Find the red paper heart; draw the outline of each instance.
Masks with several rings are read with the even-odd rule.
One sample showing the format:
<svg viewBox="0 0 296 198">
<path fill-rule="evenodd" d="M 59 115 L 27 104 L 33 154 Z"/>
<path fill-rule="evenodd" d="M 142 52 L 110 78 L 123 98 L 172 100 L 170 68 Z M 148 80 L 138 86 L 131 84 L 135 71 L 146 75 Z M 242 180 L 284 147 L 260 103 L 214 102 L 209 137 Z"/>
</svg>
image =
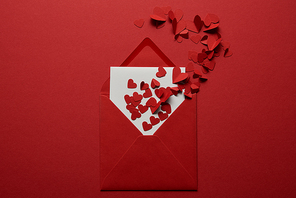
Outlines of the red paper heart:
<svg viewBox="0 0 296 198">
<path fill-rule="evenodd" d="M 159 66 L 161 67 L 158 67 L 158 73 L 157 71 L 156 76 L 160 78 L 160 77 L 164 77 L 165 76 L 167 72 L 166 71 L 163 67 Z"/>
<path fill-rule="evenodd" d="M 179 84 L 178 83 L 178 87 L 181 92 L 183 89 L 185 89 L 185 85 Z"/>
<path fill-rule="evenodd" d="M 149 16 L 154 20 L 159 21 L 164 21 L 162 22 L 166 21 L 166 17 L 164 12 L 163 9 L 162 9 L 159 7 L 155 7 L 153 11 L 153 14 Z"/>
<path fill-rule="evenodd" d="M 191 41 L 195 43 L 196 44 L 198 44 L 200 42 L 201 38 L 201 36 L 197 34 L 198 35 L 194 35 L 190 37 Z"/>
<path fill-rule="evenodd" d="M 174 82 L 177 77 L 178 77 L 181 72 L 181 71 L 180 67 L 176 66 L 173 68 L 173 77 L 172 75 L 173 79 L 172 78 L 173 81 Z"/>
<path fill-rule="evenodd" d="M 207 45 L 207 43 L 208 35 L 204 35 L 201 39 L 201 41 L 200 42 L 205 45 Z"/>
<path fill-rule="evenodd" d="M 160 85 L 159 81 L 158 81 L 154 79 L 152 79 L 151 84 L 151 86 L 153 89 L 160 86 Z"/>
<path fill-rule="evenodd" d="M 203 82 L 208 80 L 209 79 L 205 76 L 202 76 L 198 79 L 201 79 L 199 80 Z"/>
<path fill-rule="evenodd" d="M 213 14 L 208 14 L 210 18 L 212 23 L 218 23 L 219 21 L 219 19 L 217 15 Z"/>
<path fill-rule="evenodd" d="M 212 22 L 211 25 L 207 28 L 202 31 L 206 32 L 212 30 L 218 27 L 219 25 L 219 23 L 213 24 Z"/>
<path fill-rule="evenodd" d="M 133 95 L 134 102 L 135 101 L 141 101 L 143 97 L 142 95 L 137 93 L 138 92 L 134 92 Z"/>
<path fill-rule="evenodd" d="M 147 107 L 156 106 L 157 102 L 155 98 L 151 97 L 151 99 L 150 97 L 146 103 L 146 105 Z"/>
<path fill-rule="evenodd" d="M 187 29 L 183 29 L 185 30 L 181 31 L 179 35 L 183 38 L 188 39 L 189 37 L 189 33 Z"/>
<path fill-rule="evenodd" d="M 155 93 L 158 98 L 161 98 L 164 93 L 165 88 L 162 87 L 158 89 L 155 89 Z"/>
<path fill-rule="evenodd" d="M 139 19 L 134 21 L 134 25 L 140 28 L 142 28 L 144 24 L 145 20 L 144 22 L 144 19 Z"/>
<path fill-rule="evenodd" d="M 151 116 L 150 119 L 151 124 L 154 125 L 158 124 L 160 121 L 160 119 L 158 118 L 153 117 L 155 116 Z"/>
<path fill-rule="evenodd" d="M 142 124 L 143 130 L 146 131 L 150 130 L 152 127 L 152 125 L 147 123 L 145 120 Z"/>
<path fill-rule="evenodd" d="M 131 114 L 134 109 L 135 111 L 135 108 L 132 104 L 128 104 L 126 107 L 127 111 L 128 109 Z"/>
<path fill-rule="evenodd" d="M 200 53 L 197 55 L 197 59 L 198 63 L 202 63 L 207 57 L 207 54 L 205 53 Z"/>
<path fill-rule="evenodd" d="M 168 15 L 171 21 L 174 21 L 172 20 L 176 17 L 175 16 L 172 10 L 171 9 L 168 13 Z"/>
<path fill-rule="evenodd" d="M 179 75 L 173 82 L 174 84 L 178 83 L 182 83 L 181 82 L 186 80 L 188 78 L 188 74 L 186 73 L 183 73 L 179 74 Z"/>
<path fill-rule="evenodd" d="M 174 15 L 178 23 L 183 17 L 183 13 L 184 14 L 182 10 L 178 9 L 176 9 L 174 13 Z"/>
<path fill-rule="evenodd" d="M 125 95 L 124 98 L 126 103 L 129 104 L 131 103 L 131 97 L 129 95 Z"/>
<path fill-rule="evenodd" d="M 187 73 L 193 71 L 194 71 L 194 66 L 192 62 L 189 62 L 186 67 L 186 71 Z"/>
<path fill-rule="evenodd" d="M 162 97 L 161 98 L 161 102 L 166 102 L 171 95 L 173 95 L 172 91 L 171 91 L 170 87 L 167 87 L 164 91 L 164 93 Z"/>
<path fill-rule="evenodd" d="M 132 105 L 135 107 L 137 107 L 141 102 L 141 100 L 137 101 L 136 102 L 132 96 L 131 101 Z"/>
<path fill-rule="evenodd" d="M 141 103 L 138 107 L 139 111 L 143 114 L 144 113 L 148 110 L 148 107 L 147 106 L 143 106 Z"/>
<path fill-rule="evenodd" d="M 180 91 L 178 87 L 170 87 L 172 93 L 176 96 L 179 92 Z"/>
<path fill-rule="evenodd" d="M 145 90 L 149 88 L 149 86 L 147 82 L 146 84 L 143 80 L 140 84 L 140 90 Z"/>
<path fill-rule="evenodd" d="M 186 27 L 186 21 L 182 20 L 178 22 L 177 21 L 176 27 L 175 34 L 178 34 L 182 32 Z"/>
<path fill-rule="evenodd" d="M 224 57 L 229 57 L 233 55 L 232 50 L 231 52 L 229 48 L 225 50 Z"/>
<path fill-rule="evenodd" d="M 211 18 L 209 14 L 207 14 L 204 20 L 204 25 L 207 27 L 211 25 Z"/>
<path fill-rule="evenodd" d="M 198 32 L 197 33 L 201 30 L 203 23 L 199 15 L 196 15 L 194 19 L 194 23 L 196 28 Z"/>
<path fill-rule="evenodd" d="M 210 61 L 209 60 L 205 60 L 204 63 L 204 67 L 205 67 L 210 70 L 213 71 L 216 63 L 214 60 Z"/>
<path fill-rule="evenodd" d="M 166 113 L 160 112 L 159 111 L 158 116 L 160 119 L 162 121 L 168 118 L 168 114 Z"/>
<path fill-rule="evenodd" d="M 154 106 L 150 106 L 151 113 L 154 114 L 157 110 L 161 104 L 161 101 L 160 101 Z"/>
<path fill-rule="evenodd" d="M 141 115 L 137 109 L 133 110 L 135 111 L 132 111 L 131 119 L 134 120 L 137 118 L 140 118 L 141 116 Z"/>
<path fill-rule="evenodd" d="M 129 78 L 127 87 L 131 89 L 138 87 L 137 86 L 136 82 L 135 84 L 133 80 L 134 79 L 130 79 Z"/>
<path fill-rule="evenodd" d="M 162 110 L 169 114 L 171 113 L 171 105 L 168 103 L 163 103 L 161 107 L 161 111 Z"/>
<path fill-rule="evenodd" d="M 184 93 L 185 97 L 190 98 L 188 99 L 192 99 L 192 93 L 190 92 L 188 93 Z"/>
<path fill-rule="evenodd" d="M 198 69 L 194 69 L 194 71 L 193 78 L 197 78 L 201 76 L 202 76 L 202 74 Z"/>
<path fill-rule="evenodd" d="M 144 98 L 148 98 L 152 96 L 152 93 L 150 89 L 148 89 L 150 88 L 146 89 L 144 94 L 143 95 Z"/>
<path fill-rule="evenodd" d="M 229 48 L 230 48 L 230 43 L 226 41 L 222 41 L 220 42 L 223 48 L 223 50 L 225 50 Z"/>
<path fill-rule="evenodd" d="M 198 86 L 195 84 L 191 84 L 191 93 L 197 93 L 199 90 L 199 86 Z"/>
</svg>

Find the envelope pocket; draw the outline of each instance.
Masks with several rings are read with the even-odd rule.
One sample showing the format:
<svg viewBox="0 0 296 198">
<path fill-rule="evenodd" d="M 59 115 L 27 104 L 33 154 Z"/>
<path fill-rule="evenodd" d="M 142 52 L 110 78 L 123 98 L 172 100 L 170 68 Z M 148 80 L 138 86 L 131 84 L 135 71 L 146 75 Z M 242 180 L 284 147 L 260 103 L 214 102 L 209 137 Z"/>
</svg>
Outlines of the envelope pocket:
<svg viewBox="0 0 296 198">
<path fill-rule="evenodd" d="M 139 136 L 128 150 L 107 176 L 102 184 L 102 190 L 196 190 L 196 182 L 164 144 L 156 135 L 151 136 Z"/>
</svg>

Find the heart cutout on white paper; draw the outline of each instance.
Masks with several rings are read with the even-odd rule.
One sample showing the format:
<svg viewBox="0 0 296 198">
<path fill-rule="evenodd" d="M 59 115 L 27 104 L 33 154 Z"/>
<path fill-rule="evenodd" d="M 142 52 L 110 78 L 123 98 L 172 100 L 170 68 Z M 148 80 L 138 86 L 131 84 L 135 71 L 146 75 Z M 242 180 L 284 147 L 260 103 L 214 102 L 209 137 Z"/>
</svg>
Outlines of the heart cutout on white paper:
<svg viewBox="0 0 296 198">
<path fill-rule="evenodd" d="M 172 75 L 173 67 L 164 67 L 167 73 L 164 77 L 158 78 L 155 76 L 158 71 L 158 67 L 110 67 L 110 99 L 121 111 L 134 125 L 143 135 L 153 135 L 157 130 L 173 113 L 185 99 L 185 96 L 181 92 L 175 96 L 173 94 L 167 101 L 171 106 L 171 112 L 166 120 L 162 121 L 155 125 L 148 131 L 144 131 L 142 124 L 145 121 L 150 124 L 150 116 L 158 117 L 157 113 L 152 114 L 150 109 L 141 115 L 141 117 L 134 120 L 131 119 L 131 114 L 126 108 L 127 105 L 123 96 L 127 95 L 132 96 L 134 92 L 136 92 L 143 95 L 145 92 L 145 90 L 140 90 L 140 83 L 143 81 L 148 84 L 152 92 L 152 97 L 154 97 L 157 101 L 161 100 L 155 95 L 154 90 L 156 89 L 152 89 L 150 83 L 153 78 L 160 82 L 160 87 L 176 87 L 177 85 L 172 83 Z M 129 79 L 133 79 L 133 80 L 137 85 L 137 87 L 133 89 L 128 88 L 127 85 Z M 140 104 L 145 105 L 149 98 L 143 98 Z M 185 73 L 185 68 L 181 66 L 181 71 Z"/>
</svg>

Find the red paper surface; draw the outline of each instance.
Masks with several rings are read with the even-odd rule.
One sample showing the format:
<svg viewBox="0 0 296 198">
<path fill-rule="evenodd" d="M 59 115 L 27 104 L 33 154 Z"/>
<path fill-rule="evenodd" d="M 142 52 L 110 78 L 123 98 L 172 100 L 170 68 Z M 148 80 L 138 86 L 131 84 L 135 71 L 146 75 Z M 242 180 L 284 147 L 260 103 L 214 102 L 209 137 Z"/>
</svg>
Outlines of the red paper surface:
<svg viewBox="0 0 296 198">
<path fill-rule="evenodd" d="M 158 114 L 161 121 L 166 120 L 153 136 L 143 136 L 136 128 L 109 99 L 108 79 L 101 89 L 100 114 L 100 121 L 101 183 L 101 190 L 197 190 L 196 151 L 197 134 L 196 127 L 196 97 L 191 100 L 185 100 L 167 120 L 167 113 Z M 136 66 L 145 66 L 150 65 L 149 60 L 162 60 L 159 64 L 153 66 L 164 66 L 166 62 L 171 63 L 168 59 L 148 37 L 132 52 L 125 62 L 131 62 L 138 58 L 146 57 L 145 53 L 151 54 L 149 59 L 145 59 L 142 64 Z M 148 123 L 143 123 L 144 130 L 148 130 L 152 126 Z M 168 111 L 170 109 L 163 107 Z M 126 66 L 134 66 L 132 65 L 123 65 Z M 133 97 L 137 96 L 136 92 Z"/>
<path fill-rule="evenodd" d="M 100 197 L 104 198 L 119 197 L 187 198 L 246 197 L 295 197 L 296 193 L 295 151 L 296 138 L 295 134 L 296 84 L 295 78 L 296 74 L 294 49 L 296 45 L 294 19 L 296 6 L 294 1 L 237 1 L 233 0 L 197 1 L 191 0 L 185 1 L 103 1 L 62 0 L 64 1 L 2 0 L 0 8 L 0 127 L 0 197 Z M 162 7 L 171 6 L 173 10 L 180 9 L 184 12 L 183 20 L 193 20 L 197 13 L 203 20 L 208 13 L 216 14 L 220 20 L 219 30 L 224 40 L 230 42 L 233 55 L 228 58 L 224 58 L 223 50 L 218 58 L 214 71 L 207 74 L 209 80 L 203 83 L 197 96 L 198 100 L 198 191 L 116 192 L 100 192 L 99 137 L 99 92 L 109 73 L 110 65 L 120 65 L 137 45 L 146 37 L 150 37 L 169 58 L 177 65 L 186 66 L 188 62 L 188 50 L 200 52 L 207 47 L 193 42 L 189 39 L 184 39 L 182 43 L 175 42 L 172 33 L 171 24 L 168 20 L 163 28 L 157 29 L 150 24 L 150 15 L 156 6 Z M 138 28 L 132 23 L 142 17 L 145 21 L 143 28 Z M 195 33 L 190 32 L 189 38 Z M 203 29 L 199 34 L 203 35 Z"/>
</svg>

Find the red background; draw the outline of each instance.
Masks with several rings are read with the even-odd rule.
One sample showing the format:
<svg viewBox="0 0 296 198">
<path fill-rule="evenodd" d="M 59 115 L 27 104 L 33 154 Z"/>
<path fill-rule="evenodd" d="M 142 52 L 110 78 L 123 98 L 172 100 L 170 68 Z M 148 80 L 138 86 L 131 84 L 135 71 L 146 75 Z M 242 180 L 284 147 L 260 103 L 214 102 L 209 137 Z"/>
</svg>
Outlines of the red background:
<svg viewBox="0 0 296 198">
<path fill-rule="evenodd" d="M 220 1 L 146 1 L 64 0 L 39 1 L 27 0 L 2 0 L 0 8 L 0 125 L 0 197 L 174 197 L 291 197 L 296 196 L 295 146 L 296 140 L 296 107 L 295 29 L 295 12 L 296 6 L 294 1 L 238 1 L 234 0 Z M 180 44 L 174 41 L 169 23 L 164 28 L 157 30 L 150 25 L 149 17 L 154 7 L 169 5 L 174 9 L 182 9 L 187 20 L 192 19 L 198 13 L 203 19 L 207 13 L 217 14 L 220 19 L 220 32 L 223 38 L 231 43 L 231 49 L 235 54 L 229 58 L 219 57 L 214 71 L 208 75 L 209 81 L 204 84 L 198 94 L 198 192 L 99 192 L 99 120 L 99 94 L 101 86 L 108 76 L 110 65 L 120 65 L 125 59 L 145 37 L 150 37 L 167 56 L 177 65 L 186 65 L 188 49 L 199 51 L 203 48 L 187 39 Z M 133 21 L 143 17 L 146 22 L 142 29 L 135 27 Z"/>
</svg>

